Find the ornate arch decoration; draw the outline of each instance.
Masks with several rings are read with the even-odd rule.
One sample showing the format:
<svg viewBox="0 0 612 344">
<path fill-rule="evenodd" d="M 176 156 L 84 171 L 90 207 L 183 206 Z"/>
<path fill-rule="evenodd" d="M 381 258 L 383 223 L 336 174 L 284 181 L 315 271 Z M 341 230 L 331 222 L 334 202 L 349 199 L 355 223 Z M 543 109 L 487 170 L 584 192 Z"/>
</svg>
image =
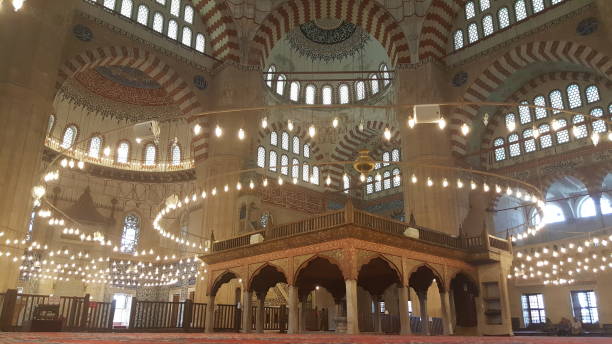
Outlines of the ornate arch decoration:
<svg viewBox="0 0 612 344">
<path fill-rule="evenodd" d="M 84 70 L 100 66 L 126 66 L 140 70 L 159 83 L 180 109 L 182 115 L 186 116 L 203 111 L 201 105 L 191 88 L 179 75 L 174 69 L 153 54 L 141 48 L 118 46 L 112 46 L 98 48 L 86 51 L 67 61 L 59 68 L 56 86 L 58 91 L 67 79 Z M 208 158 L 208 149 L 209 127 L 207 118 L 189 119 L 189 125 L 198 120 L 202 129 L 202 133 L 192 139 L 191 146 L 196 161 Z"/>
<path fill-rule="evenodd" d="M 446 48 L 456 16 L 461 10 L 467 0 L 433 0 L 425 17 L 422 27 L 419 42 L 419 61 L 430 59 L 440 59 L 446 55 Z"/>
<path fill-rule="evenodd" d="M 364 261 L 359 266 L 357 270 L 357 282 L 363 286 L 367 285 L 371 288 L 368 289 L 375 289 L 385 286 L 377 284 L 381 278 L 376 278 L 377 282 L 371 279 L 364 281 L 359 278 L 364 268 L 372 264 L 375 260 L 379 260 L 383 262 L 396 274 L 385 282 L 389 282 L 393 281 L 398 284 L 403 284 L 403 278 L 402 274 L 396 265 L 384 256 L 380 254 L 376 254 L 369 257 Z M 380 294 L 385 290 L 379 290 Z"/>
<path fill-rule="evenodd" d="M 612 81 L 612 59 L 588 46 L 569 41 L 543 41 L 539 42 L 531 42 L 517 47 L 504 54 L 486 68 L 480 75 L 466 90 L 461 101 L 472 102 L 483 102 L 513 74 L 533 63 L 542 62 L 570 62 L 591 69 L 607 79 Z M 468 105 L 455 111 L 450 125 L 452 150 L 454 155 L 463 156 L 467 151 L 467 138 L 461 134 L 460 128 L 463 123 L 472 124 L 477 118 L 479 106 L 475 105 Z"/>
<path fill-rule="evenodd" d="M 216 296 L 217 293 L 221 286 L 226 283 L 233 279 L 238 278 L 240 278 L 238 274 L 231 270 L 227 270 L 222 273 L 211 283 L 208 291 L 208 295 L 211 295 Z"/>
<path fill-rule="evenodd" d="M 228 61 L 239 63 L 240 61 L 238 37 L 238 31 L 232 15 L 229 8 L 224 0 L 192 0 L 195 7 L 196 11 L 201 17 L 205 25 L 208 39 L 212 50 L 211 55 L 219 60 Z"/>
<path fill-rule="evenodd" d="M 342 274 L 341 278 L 343 279 L 347 276 L 346 267 L 334 258 L 327 255 L 316 254 L 311 257 L 299 265 L 295 271 L 292 278 L 294 278 L 290 282 L 290 284 L 295 285 L 298 277 L 303 270 L 313 261 L 317 259 L 322 259 L 326 260 L 331 264 L 337 266 Z"/>
<path fill-rule="evenodd" d="M 409 284 L 413 274 L 417 272 L 420 268 L 425 268 L 429 269 L 432 273 L 436 281 L 436 283 L 440 291 L 444 291 L 448 290 L 446 288 L 447 284 L 440 273 L 433 267 L 430 264 L 426 263 L 422 263 L 412 268 L 412 269 L 407 275 L 409 283 L 408 287 L 412 286 Z"/>
<path fill-rule="evenodd" d="M 282 3 L 266 16 L 253 38 L 254 43 L 250 52 L 250 64 L 263 66 L 267 57 L 274 46 L 285 34 L 295 27 L 315 19 L 326 18 L 335 18 L 342 19 L 357 25 L 377 39 L 386 50 L 392 64 L 403 63 L 410 63 L 409 47 L 405 35 L 398 23 L 388 11 L 374 0 L 293 0 Z"/>
<path fill-rule="evenodd" d="M 583 81 L 604 86 L 608 89 L 608 91 L 612 90 L 612 81 L 600 76 L 587 72 L 553 72 L 551 73 L 543 74 L 529 81 L 511 95 L 508 99 L 508 101 L 518 103 L 528 94 L 538 87 L 547 83 L 561 80 L 564 81 Z M 481 151 L 491 150 L 491 143 L 494 139 L 494 134 L 495 130 L 499 124 L 504 122 L 501 109 L 490 117 L 489 122 L 483 135 L 483 138 L 481 144 Z M 484 163 L 487 160 L 483 154 L 480 161 Z"/>
<path fill-rule="evenodd" d="M 286 284 L 289 280 L 287 273 L 279 266 L 275 264 L 269 263 L 271 262 L 266 262 L 256 269 L 251 275 L 249 280 L 247 284 L 247 290 L 253 291 L 253 282 L 256 276 L 257 276 L 266 268 L 271 268 L 275 270 L 279 273 L 279 278 L 281 274 L 283 279 Z"/>
</svg>

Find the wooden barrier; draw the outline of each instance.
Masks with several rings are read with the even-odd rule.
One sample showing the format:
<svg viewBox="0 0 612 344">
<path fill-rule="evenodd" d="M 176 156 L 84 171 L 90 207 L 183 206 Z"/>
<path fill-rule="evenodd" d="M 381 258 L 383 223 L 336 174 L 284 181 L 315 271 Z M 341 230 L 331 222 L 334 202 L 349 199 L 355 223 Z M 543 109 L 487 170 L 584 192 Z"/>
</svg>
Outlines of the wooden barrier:
<svg viewBox="0 0 612 344">
<path fill-rule="evenodd" d="M 233 331 L 237 332 L 240 330 L 241 322 L 241 313 L 239 308 L 235 305 L 231 305 L 217 304 L 215 309 L 213 323 L 213 329 L 216 331 Z"/>
<path fill-rule="evenodd" d="M 285 305 L 278 307 L 264 307 L 264 318 L 263 320 L 264 330 L 268 331 L 272 331 L 276 330 L 284 333 L 287 329 L 288 315 L 287 310 Z M 251 306 L 251 329 L 254 330 L 256 329 L 256 322 L 257 306 Z"/>
<path fill-rule="evenodd" d="M 178 302 L 148 301 L 139 301 L 135 296 L 132 300 L 132 305 L 130 317 L 129 329 L 135 330 L 138 329 L 183 329 L 184 319 L 186 304 L 192 301 Z"/>
</svg>

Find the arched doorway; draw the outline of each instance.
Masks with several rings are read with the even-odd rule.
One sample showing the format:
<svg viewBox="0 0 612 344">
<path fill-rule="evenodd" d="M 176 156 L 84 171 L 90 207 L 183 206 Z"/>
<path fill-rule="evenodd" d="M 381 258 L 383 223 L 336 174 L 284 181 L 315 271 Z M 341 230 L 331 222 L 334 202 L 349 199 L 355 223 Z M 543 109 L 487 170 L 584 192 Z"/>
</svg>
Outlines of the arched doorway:
<svg viewBox="0 0 612 344">
<path fill-rule="evenodd" d="M 418 303 L 415 307 L 419 312 L 419 318 L 415 317 L 411 318 L 411 326 L 413 333 L 420 333 L 424 335 L 437 335 L 443 333 L 443 329 L 444 297 L 445 290 L 443 281 L 438 273 L 432 268 L 426 265 L 421 265 L 410 274 L 409 281 L 409 287 L 415 290 Z M 435 298 L 435 290 L 432 294 L 430 288 L 434 282 L 439 298 Z M 440 314 L 436 317 L 430 317 L 430 311 L 434 311 L 433 306 L 435 306 L 435 312 Z"/>
<path fill-rule="evenodd" d="M 266 330 L 278 330 L 282 332 L 286 331 L 287 318 L 288 314 L 286 310 L 287 300 L 283 300 L 283 305 L 270 305 L 266 307 L 266 299 L 275 300 L 274 296 L 269 294 L 273 288 L 278 288 L 282 296 L 287 294 L 282 292 L 286 289 L 287 279 L 284 273 L 278 268 L 272 265 L 266 264 L 257 271 L 253 276 L 248 287 L 243 296 L 243 322 L 242 326 L 244 332 L 249 332 L 254 329 L 257 333 L 262 333 Z M 256 306 L 252 306 L 253 293 L 255 295 L 257 302 Z"/>
<path fill-rule="evenodd" d="M 475 298 L 479 295 L 478 287 L 471 277 L 463 273 L 458 273 L 451 281 L 450 285 L 451 293 L 451 310 L 454 314 L 453 321 L 453 326 L 461 333 L 470 331 L 461 329 L 463 328 L 477 327 L 477 315 Z"/>
<path fill-rule="evenodd" d="M 364 302 L 359 302 L 361 311 L 359 313 L 359 328 L 360 332 L 394 333 L 399 333 L 400 329 L 400 314 L 399 307 L 408 307 L 399 303 L 399 295 L 397 287 L 401 287 L 401 279 L 399 274 L 395 268 L 387 261 L 381 257 L 377 257 L 372 259 L 366 264 L 362 266 L 358 274 L 357 285 L 367 292 Z"/>
<path fill-rule="evenodd" d="M 239 305 L 240 301 L 239 297 L 241 288 L 242 281 L 238 275 L 231 271 L 225 271 L 214 280 L 210 290 L 206 310 L 205 331 L 209 333 L 215 331 L 239 331 L 241 314 Z"/>
</svg>

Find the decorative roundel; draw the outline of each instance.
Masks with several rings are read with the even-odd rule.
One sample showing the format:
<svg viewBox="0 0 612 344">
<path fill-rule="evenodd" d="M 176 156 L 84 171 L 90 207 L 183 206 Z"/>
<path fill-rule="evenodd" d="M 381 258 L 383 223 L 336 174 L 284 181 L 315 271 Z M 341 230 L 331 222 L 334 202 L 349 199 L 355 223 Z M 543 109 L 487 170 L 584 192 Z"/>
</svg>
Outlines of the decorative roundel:
<svg viewBox="0 0 612 344">
<path fill-rule="evenodd" d="M 196 75 L 193 80 L 195 87 L 201 90 L 203 90 L 207 88 L 207 82 L 203 75 Z"/>
<path fill-rule="evenodd" d="M 89 27 L 79 24 L 78 24 L 73 27 L 73 33 L 76 38 L 82 41 L 87 42 L 91 41 L 93 38 L 93 33 Z"/>
<path fill-rule="evenodd" d="M 468 78 L 468 73 L 466 72 L 460 72 L 456 74 L 455 74 L 452 80 L 452 85 L 455 87 L 459 87 L 463 85 L 467 82 Z"/>
<path fill-rule="evenodd" d="M 593 17 L 591 17 L 581 21 L 577 26 L 576 29 L 577 34 L 584 36 L 589 35 L 593 33 L 598 30 L 599 23 L 597 19 Z"/>
</svg>

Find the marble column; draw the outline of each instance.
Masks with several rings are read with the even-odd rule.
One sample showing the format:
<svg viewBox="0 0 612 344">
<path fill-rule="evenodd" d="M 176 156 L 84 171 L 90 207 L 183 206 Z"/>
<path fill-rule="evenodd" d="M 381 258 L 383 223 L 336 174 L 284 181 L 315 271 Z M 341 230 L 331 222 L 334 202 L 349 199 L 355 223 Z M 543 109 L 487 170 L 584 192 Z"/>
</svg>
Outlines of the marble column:
<svg viewBox="0 0 612 344">
<path fill-rule="evenodd" d="M 359 334 L 358 319 L 358 311 L 357 288 L 357 284 L 356 280 L 345 280 L 346 295 L 347 315 L 347 334 Z"/>
<path fill-rule="evenodd" d="M 417 291 L 417 295 L 419 300 L 420 311 L 421 323 L 421 333 L 424 335 L 430 335 L 429 322 L 429 318 L 427 310 L 427 291 Z"/>
<path fill-rule="evenodd" d="M 299 333 L 304 333 L 306 329 L 305 308 L 305 300 L 300 300 L 299 305 Z"/>
<path fill-rule="evenodd" d="M 20 10 L 15 12 L 10 1 L 3 1 L 0 8 L 0 90 L 0 116 L 2 123 L 0 134 L 0 187 L 2 194 L 0 201 L 0 232 L 4 233 L 2 240 L 24 240 L 33 206 L 32 188 L 39 183 L 42 153 L 49 115 L 53 114 L 53 102 L 56 92 L 55 86 L 63 55 L 64 42 L 67 37 L 74 40 L 71 33 L 73 10 L 80 1 L 72 0 L 61 1 L 61 5 L 54 1 L 32 0 L 26 2 Z M 16 287 L 19 263 L 3 257 L 0 261 L 0 269 L 3 277 L 0 281 L 0 292 Z M 2 250 L 10 251 L 13 256 L 21 256 L 23 251 L 15 245 L 15 247 L 2 247 Z"/>
<path fill-rule="evenodd" d="M 452 322 L 450 314 L 451 310 L 450 308 L 449 293 L 444 291 L 440 291 L 441 305 L 442 316 L 443 334 L 446 335 L 452 335 L 453 331 Z"/>
<path fill-rule="evenodd" d="M 289 302 L 288 309 L 289 313 L 288 322 L 288 334 L 294 334 L 299 333 L 299 326 L 298 322 L 299 320 L 298 297 L 298 288 L 289 284 L 288 289 L 288 294 Z"/>
<path fill-rule="evenodd" d="M 453 328 L 453 330 L 456 326 L 456 312 L 454 300 L 454 294 L 451 289 L 449 292 L 449 310 L 451 322 L 451 328 Z"/>
<path fill-rule="evenodd" d="M 257 300 L 256 323 L 256 332 L 258 333 L 262 333 L 264 332 L 265 302 L 265 294 L 257 294 Z"/>
<path fill-rule="evenodd" d="M 380 305 L 381 297 L 377 295 L 373 295 L 372 297 L 374 304 L 375 304 L 373 318 L 374 316 L 373 322 L 374 320 L 374 332 L 379 333 L 381 333 L 381 324 Z"/>
<path fill-rule="evenodd" d="M 252 331 L 252 324 L 251 301 L 251 292 L 247 290 L 243 290 L 242 313 L 242 333 L 248 333 Z"/>
<path fill-rule="evenodd" d="M 206 333 L 213 333 L 214 331 L 213 327 L 214 325 L 214 317 L 215 299 L 215 295 L 209 295 L 206 309 L 205 330 Z"/>
<path fill-rule="evenodd" d="M 408 287 L 402 285 L 398 286 L 399 301 L 400 327 L 400 335 L 408 335 L 412 334 L 410 326 L 410 317 L 408 307 Z"/>
</svg>

